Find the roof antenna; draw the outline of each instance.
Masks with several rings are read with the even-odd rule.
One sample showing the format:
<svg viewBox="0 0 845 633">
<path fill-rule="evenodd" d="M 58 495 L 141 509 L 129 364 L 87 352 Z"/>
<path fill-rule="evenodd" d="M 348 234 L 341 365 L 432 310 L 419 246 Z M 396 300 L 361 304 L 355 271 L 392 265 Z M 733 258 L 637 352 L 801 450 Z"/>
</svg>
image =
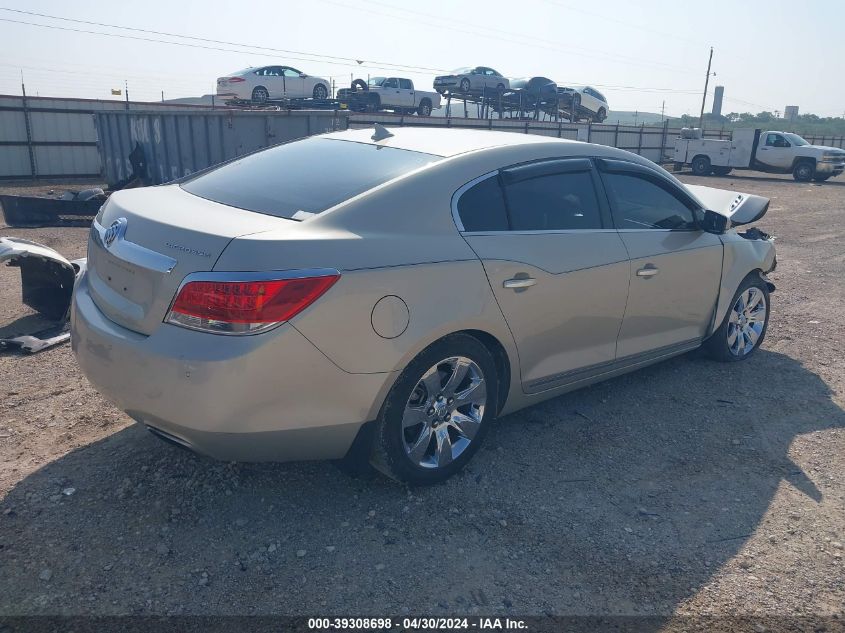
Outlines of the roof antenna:
<svg viewBox="0 0 845 633">
<path fill-rule="evenodd" d="M 395 135 L 389 131 L 389 130 L 379 123 L 375 123 L 374 126 L 375 131 L 371 138 L 372 140 L 377 142 L 393 136 Z"/>
</svg>

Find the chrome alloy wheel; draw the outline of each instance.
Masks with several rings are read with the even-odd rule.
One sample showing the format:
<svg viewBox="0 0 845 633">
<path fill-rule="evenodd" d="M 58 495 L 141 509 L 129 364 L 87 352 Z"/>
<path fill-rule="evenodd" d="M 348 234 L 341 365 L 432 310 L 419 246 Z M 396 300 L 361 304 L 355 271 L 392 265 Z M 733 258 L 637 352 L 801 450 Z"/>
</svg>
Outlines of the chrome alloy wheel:
<svg viewBox="0 0 845 633">
<path fill-rule="evenodd" d="M 727 341 L 730 352 L 735 356 L 742 357 L 750 353 L 755 347 L 765 327 L 767 311 L 767 304 L 765 296 L 762 290 L 752 286 L 743 291 L 737 299 L 732 308 L 727 329 Z"/>
<path fill-rule="evenodd" d="M 481 426 L 487 399 L 487 390 L 484 376 L 478 364 L 466 357 L 458 356 L 445 359 L 430 368 L 422 377 L 414 388 L 406 405 L 402 421 L 402 440 L 406 453 L 414 464 L 424 468 L 438 468 L 446 466 L 459 457 L 471 443 Z"/>
</svg>

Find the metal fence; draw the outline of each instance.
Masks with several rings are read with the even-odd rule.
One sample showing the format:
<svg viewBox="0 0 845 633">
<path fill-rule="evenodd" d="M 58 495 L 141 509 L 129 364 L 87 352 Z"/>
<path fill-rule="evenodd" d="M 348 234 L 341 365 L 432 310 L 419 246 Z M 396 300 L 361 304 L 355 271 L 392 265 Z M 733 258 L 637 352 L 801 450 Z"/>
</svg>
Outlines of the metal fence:
<svg viewBox="0 0 845 633">
<path fill-rule="evenodd" d="M 0 95 L 0 179 L 100 177 L 102 171 L 93 116 L 94 112 L 132 110 L 139 109 L 163 111 L 184 110 L 208 110 L 208 106 L 189 106 L 155 103 L 134 102 Z"/>
<path fill-rule="evenodd" d="M 636 153 L 657 163 L 671 162 L 674 152 L 675 139 L 679 137 L 682 128 L 669 127 L 667 122 L 662 126 L 557 122 L 501 118 L 484 119 L 459 117 L 443 118 L 425 118 L 412 115 L 372 114 L 362 114 L 350 116 L 350 128 L 362 128 L 378 123 L 388 126 L 445 127 L 460 129 L 479 129 L 518 132 L 589 142 L 610 146 Z M 809 143 L 845 148 L 845 135 L 825 136 L 802 135 Z M 731 131 L 724 129 L 703 129 L 703 137 L 711 139 L 731 139 Z"/>
<path fill-rule="evenodd" d="M 129 155 L 137 144 L 143 149 L 147 167 L 147 174 L 150 184 L 159 184 L 173 180 L 210 166 L 253 151 L 290 140 L 347 128 L 348 112 L 332 110 L 290 110 L 268 111 L 208 110 L 201 112 L 101 112 L 94 115 L 104 176 L 107 183 L 114 184 L 128 177 L 132 171 Z"/>
<path fill-rule="evenodd" d="M 255 112 L 174 104 L 0 95 L 0 179 L 100 177 L 105 174 L 110 181 L 122 170 L 131 147 L 124 147 L 120 159 L 116 158 L 121 150 L 118 139 L 128 144 L 132 137 L 127 127 L 120 137 L 108 137 L 110 128 L 101 126 L 99 138 L 94 116 L 98 113 L 161 115 L 157 127 L 152 118 L 148 132 L 160 134 L 168 145 L 167 163 L 173 158 L 171 176 L 206 164 L 205 158 L 222 160 L 240 153 L 296 137 L 276 134 L 274 121 L 284 121 L 291 125 L 304 111 L 265 111 Z M 588 141 L 617 147 L 640 154 L 656 162 L 670 161 L 680 129 L 664 126 L 573 123 L 535 120 L 426 117 L 381 113 L 377 114 L 348 114 L 350 127 L 366 127 L 376 122 L 394 126 L 429 126 L 512 131 Z M 802 134 L 811 143 L 845 148 L 845 136 Z M 334 129 L 344 129 L 347 112 L 326 110 L 318 114 L 334 118 Z M 214 113 L 214 123 L 205 122 L 199 128 L 182 115 Z M 728 139 L 731 131 L 722 129 L 705 129 L 705 138 Z M 313 134 L 328 129 L 309 118 L 314 125 L 295 132 Z M 98 150 L 98 139 L 110 149 L 105 159 Z M 222 138 L 227 151 L 216 151 Z M 159 170 L 159 178 L 165 178 L 168 173 Z M 121 159 L 123 166 L 108 162 Z M 163 170 L 164 161 L 153 166 Z M 229 125 L 237 118 L 237 129 Z M 135 131 L 142 136 L 144 129 Z"/>
</svg>

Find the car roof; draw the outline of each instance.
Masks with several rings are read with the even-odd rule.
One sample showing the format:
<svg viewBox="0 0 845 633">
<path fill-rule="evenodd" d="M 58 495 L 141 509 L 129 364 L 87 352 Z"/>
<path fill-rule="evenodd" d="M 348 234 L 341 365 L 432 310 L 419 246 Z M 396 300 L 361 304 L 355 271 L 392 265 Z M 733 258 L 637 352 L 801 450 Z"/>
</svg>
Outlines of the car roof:
<svg viewBox="0 0 845 633">
<path fill-rule="evenodd" d="M 326 134 L 324 138 L 364 143 L 426 153 L 443 157 L 448 157 L 469 152 L 497 147 L 549 143 L 581 145 L 574 141 L 518 132 L 508 132 L 481 130 L 448 129 L 428 127 L 388 127 L 389 132 L 394 135 L 378 141 L 371 140 L 375 129 L 369 128 Z"/>
</svg>

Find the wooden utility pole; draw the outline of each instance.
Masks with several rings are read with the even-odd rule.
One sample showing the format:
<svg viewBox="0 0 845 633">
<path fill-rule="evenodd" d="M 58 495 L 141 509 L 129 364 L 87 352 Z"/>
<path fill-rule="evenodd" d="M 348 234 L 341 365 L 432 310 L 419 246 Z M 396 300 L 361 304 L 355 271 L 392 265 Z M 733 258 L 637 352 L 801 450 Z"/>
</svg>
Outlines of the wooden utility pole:
<svg viewBox="0 0 845 633">
<path fill-rule="evenodd" d="M 705 83 L 700 115 L 699 128 L 703 128 L 703 118 L 705 106 L 710 74 L 713 54 L 713 47 L 710 47 L 710 53 L 708 63 Z"/>
</svg>

